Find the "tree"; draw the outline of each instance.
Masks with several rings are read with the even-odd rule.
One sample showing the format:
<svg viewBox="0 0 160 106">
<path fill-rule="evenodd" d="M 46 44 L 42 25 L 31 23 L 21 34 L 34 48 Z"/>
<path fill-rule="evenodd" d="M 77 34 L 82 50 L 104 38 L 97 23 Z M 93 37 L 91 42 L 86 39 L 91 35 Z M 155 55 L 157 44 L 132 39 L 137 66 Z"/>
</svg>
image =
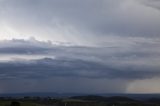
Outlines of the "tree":
<svg viewBox="0 0 160 106">
<path fill-rule="evenodd" d="M 10 105 L 11 106 L 20 106 L 20 103 L 16 101 L 12 101 Z"/>
</svg>

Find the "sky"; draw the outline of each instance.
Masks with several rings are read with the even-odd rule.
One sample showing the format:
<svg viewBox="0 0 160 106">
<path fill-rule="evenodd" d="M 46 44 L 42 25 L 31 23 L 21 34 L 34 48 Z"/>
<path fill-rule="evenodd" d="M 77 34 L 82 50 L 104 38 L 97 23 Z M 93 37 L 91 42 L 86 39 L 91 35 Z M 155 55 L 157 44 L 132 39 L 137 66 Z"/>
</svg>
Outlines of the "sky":
<svg viewBox="0 0 160 106">
<path fill-rule="evenodd" d="M 0 93 L 10 93 L 33 92 L 47 92 L 70 93 L 160 93 L 160 29 L 160 0 L 0 0 Z"/>
</svg>

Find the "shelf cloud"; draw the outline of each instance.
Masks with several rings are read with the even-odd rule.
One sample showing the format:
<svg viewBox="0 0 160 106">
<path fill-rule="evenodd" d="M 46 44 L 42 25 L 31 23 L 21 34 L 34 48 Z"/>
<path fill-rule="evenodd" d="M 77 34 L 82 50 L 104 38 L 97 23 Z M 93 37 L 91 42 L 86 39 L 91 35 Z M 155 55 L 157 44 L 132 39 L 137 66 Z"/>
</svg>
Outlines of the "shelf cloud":
<svg viewBox="0 0 160 106">
<path fill-rule="evenodd" d="M 160 2 L 157 0 L 104 0 L 38 0 L 0 0 L 0 84 L 0 92 L 12 92 L 45 91 L 68 92 L 74 91 L 85 92 L 89 92 L 91 87 L 93 89 L 92 93 L 101 92 L 101 93 L 108 92 L 138 92 L 137 87 L 140 83 L 138 82 L 146 82 L 149 80 L 155 83 L 155 79 L 159 80 L 160 74 L 160 29 Z M 24 86 L 24 88 L 13 87 L 13 83 L 17 86 Z M 155 92 L 151 88 L 151 91 L 145 91 L 148 92 Z M 143 85 L 152 88 L 154 86 Z M 133 85 L 136 86 L 134 90 Z"/>
</svg>

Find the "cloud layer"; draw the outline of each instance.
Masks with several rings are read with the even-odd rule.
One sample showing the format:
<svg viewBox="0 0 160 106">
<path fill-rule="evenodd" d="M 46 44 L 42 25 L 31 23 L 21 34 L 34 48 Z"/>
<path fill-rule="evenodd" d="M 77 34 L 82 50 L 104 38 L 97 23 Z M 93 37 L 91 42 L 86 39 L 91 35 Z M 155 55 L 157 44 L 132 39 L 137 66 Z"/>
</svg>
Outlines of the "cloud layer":
<svg viewBox="0 0 160 106">
<path fill-rule="evenodd" d="M 114 84 L 109 84 L 112 88 L 119 83 L 118 80 L 122 83 L 124 83 L 125 89 L 124 88 L 118 90 L 115 88 L 114 92 L 123 92 L 127 89 L 127 85 L 133 81 L 150 79 L 154 78 L 158 78 L 160 75 L 159 67 L 159 63 L 160 59 L 159 60 L 160 53 L 159 42 L 153 42 L 152 39 L 142 41 L 138 42 L 140 40 L 133 40 L 129 43 L 130 45 L 125 46 L 99 47 L 90 47 L 84 46 L 70 45 L 66 44 L 56 45 L 49 41 L 45 42 L 35 40 L 12 39 L 14 40 L 9 40 L 1 41 L 0 54 L 1 58 L 0 67 L 0 77 L 1 81 L 7 82 L 9 84 L 10 80 L 16 83 L 19 80 L 25 81 L 31 84 L 31 81 L 36 81 L 35 86 L 40 86 L 38 82 L 36 82 L 40 80 L 45 81 L 53 81 L 54 84 L 65 82 L 64 80 L 66 80 L 68 84 L 72 79 L 79 79 L 79 86 L 81 86 L 81 81 L 86 80 L 92 83 L 98 81 L 91 86 L 95 86 L 102 81 L 102 84 L 106 84 L 103 81 L 110 83 L 115 82 Z M 112 89 L 106 88 L 106 92 L 110 92 Z M 10 85 L 8 85 L 4 84 L 3 90 Z M 57 78 L 61 81 L 54 82 L 53 79 L 57 79 Z M 97 87 L 96 87 L 94 92 L 101 92 L 100 89 L 96 91 Z M 48 89 L 53 88 L 48 85 L 47 85 Z M 76 92 L 77 88 L 72 90 Z M 35 58 L 38 54 L 39 58 Z M 21 85 L 21 81 L 17 83 Z M 70 91 L 71 87 L 67 90 Z M 90 85 L 85 87 L 91 87 Z M 13 92 L 10 90 L 7 92 Z M 81 90 L 78 92 L 84 92 Z M 103 89 L 102 92 L 105 92 Z"/>
<path fill-rule="evenodd" d="M 138 92 L 137 87 L 133 88 L 136 84 L 139 86 L 140 82 L 151 80 L 151 82 L 156 82 L 153 79 L 160 77 L 160 46 L 160 2 L 157 0 L 97 0 L 28 0 L 0 0 L 0 80 L 1 84 L 0 88 L 0 92 L 7 92 L 42 91 L 71 92 L 69 91 L 89 92 L 89 88 L 94 90 L 90 92 L 120 92 L 134 91 Z M 11 86 L 13 83 L 19 86 L 26 86 L 18 88 Z M 58 87 L 51 86 L 51 82 Z M 34 89 L 37 85 L 40 89 Z M 29 36 L 33 36 L 29 40 Z M 153 88 L 151 85 L 147 87 Z M 120 86 L 121 83 L 123 87 Z"/>
<path fill-rule="evenodd" d="M 1 38 L 26 38 L 29 36 L 33 36 L 41 40 L 44 39 L 49 39 L 55 41 L 61 41 L 70 42 L 78 44 L 93 45 L 97 45 L 97 43 L 108 41 L 108 36 L 116 36 L 120 37 L 124 39 L 127 37 L 140 37 L 159 38 L 160 16 L 160 12 L 158 8 L 160 2 L 152 0 L 123 0 L 119 1 L 113 0 L 87 0 L 83 1 L 79 0 L 71 0 L 67 1 L 63 0 L 60 1 L 56 0 L 44 0 L 46 1 L 40 0 L 13 0 L 15 1 L 7 0 L 2 0 L 0 4 L 0 24 L 1 22 L 0 31 Z"/>
</svg>

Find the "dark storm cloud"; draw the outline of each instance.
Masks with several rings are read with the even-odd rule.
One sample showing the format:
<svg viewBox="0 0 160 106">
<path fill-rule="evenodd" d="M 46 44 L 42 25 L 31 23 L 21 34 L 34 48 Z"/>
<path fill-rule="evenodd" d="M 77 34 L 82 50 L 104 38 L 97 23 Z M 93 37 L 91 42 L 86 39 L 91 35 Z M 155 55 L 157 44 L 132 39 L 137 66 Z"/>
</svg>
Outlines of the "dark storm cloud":
<svg viewBox="0 0 160 106">
<path fill-rule="evenodd" d="M 0 63 L 1 77 L 0 79 L 40 79 L 56 77 L 74 77 L 85 78 L 104 79 L 126 79 L 130 80 L 143 79 L 155 77 L 159 77 L 160 75 L 160 73 L 158 69 L 153 69 L 139 68 L 134 69 L 133 67 L 124 68 L 120 68 L 113 65 L 107 65 L 101 64 L 94 62 L 78 60 L 70 59 L 57 59 L 45 58 L 45 59 L 29 61 L 25 62 L 20 61 L 20 62 L 16 61 L 14 62 Z"/>
<path fill-rule="evenodd" d="M 0 42 L 0 54 L 29 54 L 27 55 L 32 54 L 43 54 L 43 52 L 46 53 L 44 52 L 50 49 L 51 49 L 52 45 L 50 41 L 46 42 L 42 42 L 38 41 L 33 38 L 34 39 L 26 40 L 21 39 L 5 40 Z"/>
<path fill-rule="evenodd" d="M 29 90 L 51 91 L 61 89 L 60 91 L 79 91 L 83 92 L 93 90 L 92 92 L 106 92 L 106 91 L 110 92 L 114 91 L 125 92 L 128 86 L 131 81 L 143 80 L 160 77 L 160 63 L 159 65 L 160 57 L 160 39 L 160 21 L 159 0 L 66 0 L 0 0 L 0 41 L 0 66 L 0 92 L 21 91 Z M 22 40 L 32 36 L 39 40 L 32 38 L 29 40 Z M 56 45 L 53 41 L 59 41 Z M 41 40 L 52 40 L 45 42 Z M 16 38 L 12 40 L 3 40 L 6 39 L 11 39 Z M 60 43 L 62 42 L 70 42 L 68 43 Z M 71 86 L 73 82 L 75 86 Z M 13 87 L 13 84 L 18 85 Z M 56 85 L 51 85 L 52 83 Z M 21 86 L 20 88 L 16 87 Z"/>
<path fill-rule="evenodd" d="M 14 62 L 4 63 L 0 63 L 1 77 L 1 79 L 26 79 L 37 79 L 50 78 L 59 76 L 60 77 L 72 77 L 87 78 L 104 79 L 124 79 L 131 80 L 142 79 L 146 79 L 160 76 L 160 72 L 159 69 L 149 68 L 145 68 L 141 67 L 137 68 L 129 67 L 117 67 L 116 65 L 108 64 L 107 65 L 101 64 L 95 62 L 91 62 L 79 60 L 69 59 L 55 59 L 45 58 L 45 59 L 33 61 L 23 62 Z"/>
<path fill-rule="evenodd" d="M 10 80 L 0 80 L 2 87 L 1 85 L 0 91 L 7 92 L 28 92 L 40 92 L 45 91 L 51 92 L 66 93 L 84 93 L 89 94 L 94 93 L 92 94 L 98 93 L 115 92 L 113 93 L 125 92 L 128 81 L 124 80 L 118 80 L 96 79 L 92 79 L 76 77 L 51 77 L 53 78 L 43 79 L 37 79 L 39 80 L 33 79 L 24 79 L 18 80 L 14 79 Z"/>
<path fill-rule="evenodd" d="M 16 54 L 20 55 L 22 54 L 31 55 L 33 56 L 39 54 L 47 56 L 48 57 L 40 59 L 22 60 L 18 60 L 14 59 L 7 62 L 1 60 L 0 66 L 0 70 L 1 79 L 15 78 L 36 79 L 55 77 L 59 76 L 68 77 L 92 78 L 103 79 L 126 79 L 131 80 L 152 78 L 160 76 L 159 65 L 158 63 L 160 54 L 159 47 L 159 43 L 150 41 L 151 42 L 137 43 L 137 42 L 133 45 L 129 45 L 126 47 L 93 47 L 73 46 L 59 45 L 55 45 L 50 42 L 42 42 L 35 40 L 35 39 L 31 41 L 27 40 L 19 40 L 13 39 L 15 40 L 2 41 L 1 43 L 0 54 L 11 54 L 9 55 Z M 50 58 L 54 56 L 56 58 Z"/>
</svg>

